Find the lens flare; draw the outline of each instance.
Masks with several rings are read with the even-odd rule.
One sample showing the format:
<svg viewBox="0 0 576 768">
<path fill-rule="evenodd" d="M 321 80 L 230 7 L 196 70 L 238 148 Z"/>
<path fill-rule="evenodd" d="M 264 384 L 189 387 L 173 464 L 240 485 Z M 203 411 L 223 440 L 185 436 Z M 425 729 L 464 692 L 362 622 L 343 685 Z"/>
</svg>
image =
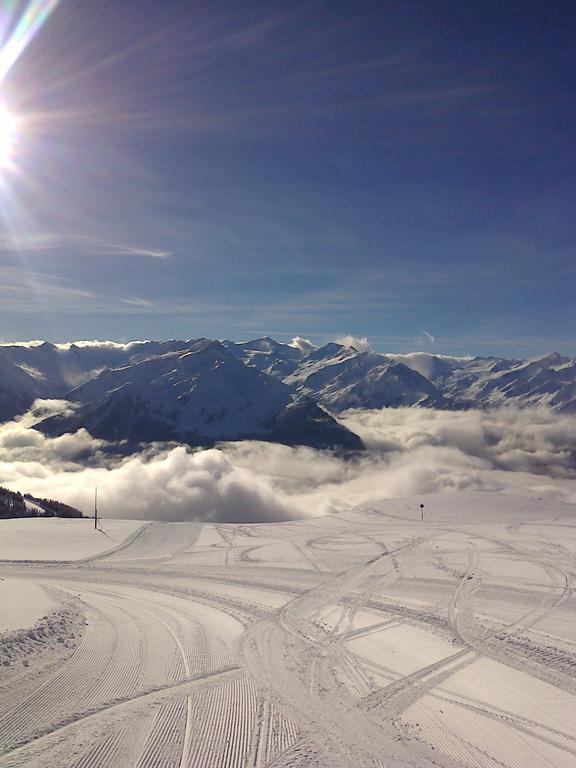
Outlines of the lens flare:
<svg viewBox="0 0 576 768">
<path fill-rule="evenodd" d="M 18 15 L 17 21 L 8 39 L 0 48 L 0 82 L 4 80 L 6 76 L 59 4 L 60 0 L 31 0 Z M 16 15 L 18 6 L 8 2 L 5 8 L 0 7 L 2 14 L 0 21 L 0 39 L 8 32 L 7 27 L 10 16 Z M 10 14 L 10 6 L 12 6 L 12 11 Z"/>
<path fill-rule="evenodd" d="M 15 118 L 8 109 L 0 104 L 0 169 L 8 167 L 11 162 L 15 145 L 17 132 L 17 122 Z"/>
</svg>

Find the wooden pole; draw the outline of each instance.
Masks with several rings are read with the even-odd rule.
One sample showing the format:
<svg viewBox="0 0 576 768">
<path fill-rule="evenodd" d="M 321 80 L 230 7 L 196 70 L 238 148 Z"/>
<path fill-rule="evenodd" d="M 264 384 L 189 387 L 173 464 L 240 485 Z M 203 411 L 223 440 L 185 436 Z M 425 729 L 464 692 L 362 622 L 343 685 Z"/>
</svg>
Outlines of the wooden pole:
<svg viewBox="0 0 576 768">
<path fill-rule="evenodd" d="M 95 493 L 94 514 L 94 527 L 96 530 L 98 526 L 98 522 L 97 501 L 97 492 L 98 490 L 96 486 L 95 489 Z"/>
</svg>

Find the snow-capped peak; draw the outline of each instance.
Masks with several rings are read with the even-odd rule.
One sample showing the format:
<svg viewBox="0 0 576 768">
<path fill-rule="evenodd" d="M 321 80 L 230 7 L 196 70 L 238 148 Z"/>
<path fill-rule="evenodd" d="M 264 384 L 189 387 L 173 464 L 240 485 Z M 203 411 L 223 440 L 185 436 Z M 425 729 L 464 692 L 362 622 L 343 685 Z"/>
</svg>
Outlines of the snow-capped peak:
<svg viewBox="0 0 576 768">
<path fill-rule="evenodd" d="M 300 351 L 303 355 L 307 355 L 314 351 L 314 350 L 318 349 L 318 345 L 315 344 L 309 339 L 298 336 L 294 336 L 288 346 L 292 347 Z"/>
</svg>

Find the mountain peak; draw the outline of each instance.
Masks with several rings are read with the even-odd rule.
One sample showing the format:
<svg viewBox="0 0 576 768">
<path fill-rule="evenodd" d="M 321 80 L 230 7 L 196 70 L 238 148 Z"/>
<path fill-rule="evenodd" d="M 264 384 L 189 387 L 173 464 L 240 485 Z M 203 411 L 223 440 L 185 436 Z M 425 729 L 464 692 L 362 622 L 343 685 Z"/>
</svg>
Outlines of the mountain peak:
<svg viewBox="0 0 576 768">
<path fill-rule="evenodd" d="M 300 351 L 304 355 L 308 355 L 319 347 L 309 339 L 298 336 L 294 336 L 288 345 Z"/>
<path fill-rule="evenodd" d="M 561 355 L 557 352 L 552 352 L 534 361 L 547 366 L 563 365 L 564 363 L 569 362 L 569 358 Z"/>
<path fill-rule="evenodd" d="M 212 399 L 219 397 L 222 402 L 213 414 L 213 424 L 232 424 L 230 414 L 238 406 L 245 434 L 249 424 L 249 412 L 258 420 L 255 392 L 261 387 L 267 394 L 283 392 L 284 404 L 299 393 L 336 412 L 348 407 L 370 408 L 422 405 L 440 408 L 494 407 L 506 404 L 521 406 L 547 406 L 557 411 L 576 412 L 576 361 L 556 352 L 526 361 L 494 357 L 452 357 L 423 352 L 385 355 L 348 344 L 345 338 L 318 347 L 299 336 L 287 345 L 266 335 L 246 342 L 221 341 L 205 338 L 182 340 L 121 343 L 94 341 L 53 345 L 49 341 L 8 345 L 0 347 L 0 418 L 8 419 L 25 412 L 36 398 L 64 398 L 94 405 L 115 392 L 150 398 L 161 413 L 173 396 L 177 399 L 172 412 L 176 415 L 184 402 L 198 401 L 200 391 L 204 392 L 208 402 L 201 420 L 210 416 Z M 164 388 L 172 387 L 169 397 Z"/>
</svg>

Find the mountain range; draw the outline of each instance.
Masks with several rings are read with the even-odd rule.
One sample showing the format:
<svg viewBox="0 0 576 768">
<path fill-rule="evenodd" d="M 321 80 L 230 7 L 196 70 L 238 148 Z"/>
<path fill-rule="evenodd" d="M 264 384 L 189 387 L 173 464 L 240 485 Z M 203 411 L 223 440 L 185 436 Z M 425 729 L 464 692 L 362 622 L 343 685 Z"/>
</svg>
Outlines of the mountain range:
<svg viewBox="0 0 576 768">
<path fill-rule="evenodd" d="M 173 440 L 194 445 L 210 445 L 223 440 L 251 439 L 353 450 L 363 447 L 359 438 L 336 421 L 337 414 L 345 409 L 414 406 L 445 409 L 515 405 L 520 407 L 545 405 L 559 412 L 576 413 L 576 360 L 555 353 L 528 361 L 492 357 L 452 357 L 420 352 L 403 355 L 384 354 L 335 343 L 317 347 L 300 339 L 288 344 L 265 337 L 246 342 L 220 341 L 206 339 L 132 342 L 128 344 L 93 342 L 59 345 L 43 342 L 0 346 L 0 422 L 24 413 L 37 398 L 66 399 L 75 405 L 71 413 L 46 418 L 37 428 L 53 436 L 84 427 L 97 438 L 133 443 Z"/>
</svg>

